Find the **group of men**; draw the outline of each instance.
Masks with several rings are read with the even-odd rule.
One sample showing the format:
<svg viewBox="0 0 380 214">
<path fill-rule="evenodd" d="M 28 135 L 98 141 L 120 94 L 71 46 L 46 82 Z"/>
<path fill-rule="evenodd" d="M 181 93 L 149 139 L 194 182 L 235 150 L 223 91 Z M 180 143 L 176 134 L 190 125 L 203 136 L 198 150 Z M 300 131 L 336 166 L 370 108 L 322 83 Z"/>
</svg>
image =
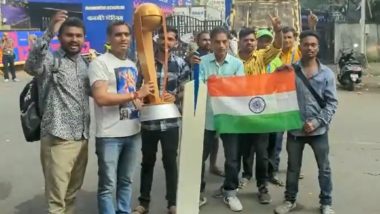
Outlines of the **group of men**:
<svg viewBox="0 0 380 214">
<path fill-rule="evenodd" d="M 278 17 L 271 17 L 274 34 L 268 29 L 243 28 L 239 33 L 239 51 L 236 57 L 228 50 L 229 40 L 229 32 L 223 29 L 215 29 L 209 34 L 202 32 L 197 37 L 199 48 L 197 52 L 204 56 L 200 58 L 196 55 L 192 57 L 192 63 L 200 63 L 201 78 L 205 83 L 210 75 L 223 76 L 260 75 L 273 72 L 282 65 L 293 65 L 301 69 L 303 74 L 326 104 L 321 106 L 301 77 L 297 76 L 297 94 L 302 118 L 305 123 L 303 130 L 293 130 L 287 133 L 288 170 L 286 183 L 285 203 L 275 209 L 275 213 L 282 214 L 293 210 L 296 206 L 295 201 L 298 190 L 298 179 L 304 177 L 300 172 L 303 148 L 306 143 L 310 144 L 315 154 L 319 169 L 319 179 L 321 190 L 320 201 L 322 214 L 333 213 L 331 195 L 332 188 L 331 173 L 328 157 L 329 153 L 327 135 L 328 127 L 337 106 L 337 100 L 334 76 L 331 70 L 319 62 L 317 56 L 319 49 L 319 37 L 315 30 L 317 22 L 316 16 L 311 13 L 309 17 L 309 24 L 310 30 L 300 33 L 300 45 L 296 45 L 296 31 L 290 27 L 282 27 Z M 220 137 L 223 142 L 225 159 L 225 181 L 217 196 L 221 196 L 232 211 L 240 211 L 244 209 L 237 196 L 237 190 L 245 187 L 253 176 L 253 160 L 256 153 L 256 162 L 255 173 L 259 195 L 258 193 L 259 203 L 268 204 L 272 201 L 267 186 L 269 182 L 281 186 L 285 185 L 277 176 L 279 165 L 279 155 L 282 149 L 283 133 L 263 133 L 261 134 L 221 134 Z M 203 162 L 205 161 L 212 150 L 217 134 L 213 125 L 213 115 L 211 105 L 207 103 L 206 125 L 205 129 Z M 204 195 L 205 185 L 203 164 L 200 206 L 206 204 L 207 200 Z M 209 37 L 211 48 L 207 53 L 204 43 Z M 239 176 L 241 165 L 243 170 L 239 184 Z"/>
<path fill-rule="evenodd" d="M 80 52 L 85 36 L 85 27 L 79 19 L 67 17 L 67 11 L 60 11 L 52 17 L 50 26 L 43 36 L 37 40 L 26 62 L 25 70 L 36 77 L 39 84 L 40 108 L 43 113 L 41 127 L 41 160 L 45 181 L 45 187 L 49 214 L 73 214 L 76 194 L 82 186 L 87 162 L 90 116 L 89 97 L 93 97 L 96 128 L 96 154 L 98 158 L 98 209 L 100 214 L 128 213 L 141 214 L 149 212 L 154 168 L 158 144 L 160 141 L 166 181 L 166 196 L 168 213 L 172 214 L 176 213 L 176 200 L 178 175 L 177 154 L 180 137 L 179 133 L 181 124 L 181 118 L 150 121 L 139 123 L 139 110 L 143 104 L 144 98 L 154 91 L 153 83 L 144 81 L 138 67 L 127 55 L 131 39 L 132 30 L 125 22 L 119 21 L 110 23 L 106 31 L 110 50 L 89 63 L 81 57 Z M 261 75 L 273 72 L 278 65 L 273 61 L 280 60 L 284 64 L 296 63 L 319 96 L 323 97 L 326 105 L 320 106 L 313 94 L 299 76 L 296 81 L 299 106 L 304 125 L 302 129 L 290 131 L 287 136 L 288 165 L 285 196 L 285 202 L 274 210 L 279 214 L 287 213 L 295 208 L 304 144 L 310 144 L 316 156 L 319 169 L 320 196 L 321 210 L 323 214 L 333 214 L 331 195 L 332 190 L 331 173 L 328 157 L 329 147 L 327 134 L 329 125 L 337 105 L 335 82 L 333 72 L 317 60 L 319 37 L 314 31 L 306 31 L 301 34 L 299 47 L 295 45 L 296 33 L 290 28 L 282 28 L 279 17 L 271 17 L 273 33 L 267 29 L 262 29 L 257 32 L 251 28 L 242 29 L 239 33 L 239 51 L 237 56 L 228 53 L 230 32 L 222 27 L 216 28 L 210 32 L 202 32 L 197 35 L 198 54 L 192 54 L 188 57 L 177 57 L 172 51 L 177 45 L 179 40 L 178 30 L 168 26 L 166 35 L 161 29 L 156 45 L 155 60 L 158 87 L 165 102 L 176 103 L 180 109 L 182 87 L 192 76 L 191 66 L 198 62 L 200 69 L 200 80 L 204 82 L 212 75 L 223 76 Z M 244 182 L 252 178 L 253 155 L 256 154 L 256 177 L 259 194 L 259 201 L 264 204 L 271 203 L 271 198 L 267 186 L 269 181 L 280 183 L 275 174 L 278 169 L 278 151 L 278 146 L 282 141 L 282 133 L 244 134 L 218 134 L 215 130 L 211 105 L 208 99 L 205 124 L 200 206 L 206 205 L 207 200 L 204 195 L 206 186 L 205 173 L 205 162 L 212 153 L 210 171 L 225 177 L 223 185 L 217 193 L 232 211 L 242 211 L 243 207 L 237 196 L 238 189 L 245 186 Z M 142 153 L 139 205 L 132 210 L 132 182 L 138 162 L 138 155 L 140 148 Z M 223 143 L 225 160 L 224 172 L 217 168 L 215 162 L 220 137 Z M 57 34 L 62 47 L 56 52 L 49 52 L 49 42 Z M 169 49 L 169 59 L 165 62 L 165 38 Z M 164 66 L 168 62 L 168 78 L 165 84 Z M 243 179 L 239 180 L 241 160 L 243 160 Z M 274 136 L 273 144 L 269 142 L 270 136 Z M 116 192 L 116 198 L 112 195 Z"/>
</svg>

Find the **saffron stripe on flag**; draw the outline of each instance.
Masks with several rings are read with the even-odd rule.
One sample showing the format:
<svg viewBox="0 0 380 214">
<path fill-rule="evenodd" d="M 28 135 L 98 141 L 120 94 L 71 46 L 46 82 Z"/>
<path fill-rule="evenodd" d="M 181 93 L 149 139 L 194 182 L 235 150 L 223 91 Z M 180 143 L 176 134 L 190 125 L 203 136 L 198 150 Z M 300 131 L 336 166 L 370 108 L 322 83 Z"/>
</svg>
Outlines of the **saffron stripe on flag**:
<svg viewBox="0 0 380 214">
<path fill-rule="evenodd" d="M 292 111 L 290 112 L 285 112 L 281 113 L 271 114 L 256 116 L 235 116 L 222 114 L 218 115 L 215 115 L 214 120 L 215 127 L 218 133 L 236 133 L 234 134 L 243 133 L 262 133 L 281 132 L 285 130 L 291 130 L 300 129 L 302 126 L 301 118 L 299 111 Z"/>
<path fill-rule="evenodd" d="M 207 82 L 209 95 L 212 97 L 221 96 L 229 96 L 233 97 L 240 96 L 256 96 L 277 93 L 292 91 L 296 90 L 295 81 L 295 73 L 291 71 L 280 71 L 269 74 L 249 76 L 245 76 L 223 77 L 224 78 L 216 77 L 210 77 Z"/>
</svg>

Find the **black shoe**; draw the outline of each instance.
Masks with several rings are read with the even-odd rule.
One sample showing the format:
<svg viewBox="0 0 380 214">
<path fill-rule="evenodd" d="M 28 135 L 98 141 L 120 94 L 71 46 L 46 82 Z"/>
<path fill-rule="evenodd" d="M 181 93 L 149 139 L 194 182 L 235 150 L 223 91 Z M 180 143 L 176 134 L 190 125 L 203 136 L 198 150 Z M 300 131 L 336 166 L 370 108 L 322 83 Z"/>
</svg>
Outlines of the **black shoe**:
<svg viewBox="0 0 380 214">
<path fill-rule="evenodd" d="M 260 187 L 259 189 L 259 193 L 258 198 L 260 203 L 263 204 L 267 204 L 271 203 L 272 199 L 269 193 L 267 188 L 265 187 Z"/>
</svg>

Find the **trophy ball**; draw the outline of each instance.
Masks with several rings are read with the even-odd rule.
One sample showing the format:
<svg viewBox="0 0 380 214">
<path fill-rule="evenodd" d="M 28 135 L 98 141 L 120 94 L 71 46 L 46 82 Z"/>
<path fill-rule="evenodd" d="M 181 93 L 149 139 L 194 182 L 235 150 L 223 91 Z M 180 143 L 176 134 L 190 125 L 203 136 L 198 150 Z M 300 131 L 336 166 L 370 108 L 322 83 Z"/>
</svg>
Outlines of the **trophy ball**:
<svg viewBox="0 0 380 214">
<path fill-rule="evenodd" d="M 144 31 L 153 31 L 160 27 L 162 24 L 162 14 L 161 10 L 157 5 L 150 3 L 145 3 L 140 5 L 137 9 L 135 13 L 140 17 L 141 17 L 142 25 Z"/>
</svg>

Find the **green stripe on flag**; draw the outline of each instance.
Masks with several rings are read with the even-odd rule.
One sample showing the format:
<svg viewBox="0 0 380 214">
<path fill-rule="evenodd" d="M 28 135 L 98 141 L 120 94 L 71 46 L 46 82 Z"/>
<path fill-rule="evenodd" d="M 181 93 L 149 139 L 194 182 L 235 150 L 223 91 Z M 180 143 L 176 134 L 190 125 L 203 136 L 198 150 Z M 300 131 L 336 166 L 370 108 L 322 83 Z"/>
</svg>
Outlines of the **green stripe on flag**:
<svg viewBox="0 0 380 214">
<path fill-rule="evenodd" d="M 293 111 L 277 113 L 274 114 L 256 115 L 238 116 L 222 114 L 216 115 L 214 116 L 214 120 L 216 131 L 220 133 L 264 133 L 281 132 L 289 130 L 300 129 L 303 125 L 301 118 L 300 112 L 298 111 Z"/>
</svg>

